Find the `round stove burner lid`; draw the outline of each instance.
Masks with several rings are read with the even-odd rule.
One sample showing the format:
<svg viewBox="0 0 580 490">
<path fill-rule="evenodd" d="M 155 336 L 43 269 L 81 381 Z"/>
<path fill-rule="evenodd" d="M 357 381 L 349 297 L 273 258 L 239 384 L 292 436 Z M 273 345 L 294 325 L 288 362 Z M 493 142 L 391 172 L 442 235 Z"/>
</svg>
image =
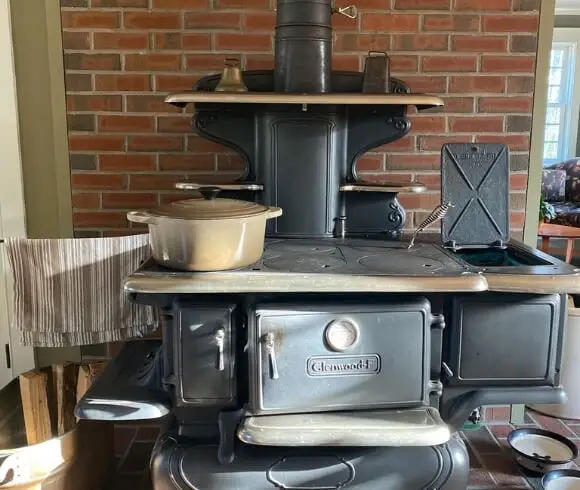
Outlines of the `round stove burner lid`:
<svg viewBox="0 0 580 490">
<path fill-rule="evenodd" d="M 311 255 L 279 256 L 268 258 L 262 261 L 263 266 L 271 269 L 292 272 L 328 272 L 346 265 L 346 261 L 339 258 L 320 254 L 322 255 Z"/>
<path fill-rule="evenodd" d="M 393 250 L 381 254 L 369 255 L 359 259 L 359 264 L 366 268 L 381 272 L 394 273 L 430 273 L 438 271 L 444 267 L 443 263 L 437 260 L 419 255 L 415 253 L 404 251 Z"/>
</svg>

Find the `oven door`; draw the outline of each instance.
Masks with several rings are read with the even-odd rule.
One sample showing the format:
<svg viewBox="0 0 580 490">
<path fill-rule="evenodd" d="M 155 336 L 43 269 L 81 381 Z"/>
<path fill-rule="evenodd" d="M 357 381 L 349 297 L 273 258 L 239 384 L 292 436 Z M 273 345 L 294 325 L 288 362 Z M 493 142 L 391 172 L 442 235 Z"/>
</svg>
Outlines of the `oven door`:
<svg viewBox="0 0 580 490">
<path fill-rule="evenodd" d="M 368 408 L 409 407 L 427 404 L 431 385 L 429 378 L 431 313 L 429 301 L 423 299 L 413 301 L 389 304 L 353 306 L 343 305 L 313 305 L 307 306 L 263 305 L 257 307 L 254 328 L 250 328 L 251 364 L 250 410 L 255 414 L 313 412 Z"/>
<path fill-rule="evenodd" d="M 174 345 L 177 379 L 176 401 L 178 406 L 229 406 L 235 403 L 236 395 L 235 360 L 235 346 L 233 326 L 235 322 L 236 305 L 209 306 L 178 303 L 174 314 L 177 320 L 178 329 Z"/>
</svg>

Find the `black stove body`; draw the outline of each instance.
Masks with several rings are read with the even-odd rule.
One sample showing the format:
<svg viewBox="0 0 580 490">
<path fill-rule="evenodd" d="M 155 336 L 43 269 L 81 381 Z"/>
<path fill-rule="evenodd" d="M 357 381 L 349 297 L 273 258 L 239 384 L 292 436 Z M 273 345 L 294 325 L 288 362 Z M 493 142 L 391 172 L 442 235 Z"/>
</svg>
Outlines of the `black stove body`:
<svg viewBox="0 0 580 490">
<path fill-rule="evenodd" d="M 411 248 L 400 236 L 406 214 L 396 198 L 397 186 L 360 183 L 355 168 L 357 159 L 370 149 L 399 139 L 411 129 L 404 97 L 388 105 L 245 103 L 242 96 L 236 103 L 197 103 L 193 123 L 199 135 L 231 147 L 245 159 L 246 169 L 235 197 L 282 207 L 285 214 L 270 227 L 263 259 L 245 269 L 207 273 L 168 271 L 151 260 L 124 282 L 133 302 L 157 306 L 164 316 L 163 339 L 129 343 L 78 405 L 78 417 L 114 421 L 164 419 L 166 426 L 151 458 L 154 490 L 338 489 L 369 490 L 466 490 L 470 459 L 458 431 L 476 408 L 486 405 L 525 403 L 562 403 L 566 398 L 559 379 L 566 320 L 566 293 L 580 292 L 580 277 L 575 269 L 509 238 L 509 163 L 503 145 L 445 146 L 442 155 L 442 195 L 455 206 L 444 220 L 441 236 L 424 238 Z M 242 73 L 250 95 L 274 91 L 283 94 L 360 94 L 366 84 L 363 73 L 332 72 L 331 0 L 278 0 L 275 71 Z M 221 76 L 202 78 L 195 91 L 213 93 Z M 389 91 L 397 95 L 409 92 L 402 81 L 390 79 Z M 412 185 L 400 189 L 420 191 L 422 186 Z"/>
</svg>

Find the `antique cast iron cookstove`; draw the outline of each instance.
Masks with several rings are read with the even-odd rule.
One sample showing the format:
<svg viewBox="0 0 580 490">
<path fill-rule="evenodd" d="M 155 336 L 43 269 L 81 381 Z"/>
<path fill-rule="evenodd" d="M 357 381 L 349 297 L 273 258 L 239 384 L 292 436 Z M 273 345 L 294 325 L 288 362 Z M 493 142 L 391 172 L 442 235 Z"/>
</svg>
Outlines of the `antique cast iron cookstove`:
<svg viewBox="0 0 580 490">
<path fill-rule="evenodd" d="M 576 269 L 509 238 L 509 167 L 507 149 L 501 145 L 446 145 L 442 152 L 442 200 L 454 204 L 443 220 L 441 236 L 420 236 L 412 248 L 400 234 L 405 216 L 395 194 L 425 190 L 419 183 L 370 185 L 359 180 L 354 165 L 364 152 L 402 137 L 410 130 L 407 105 L 421 109 L 442 104 L 436 97 L 410 94 L 402 81 L 390 79 L 388 93 L 361 93 L 372 84 L 362 73 L 332 71 L 331 0 L 278 0 L 275 71 L 243 72 L 247 93 L 215 92 L 221 76 L 204 77 L 191 92 L 168 96 L 172 104 L 196 103 L 194 126 L 199 134 L 236 150 L 247 164 L 241 181 L 223 185 L 225 194 L 283 208 L 284 214 L 270 230 L 263 259 L 248 268 L 224 272 L 196 273 L 167 270 L 150 260 L 125 281 L 125 290 L 135 302 L 158 306 L 164 318 L 163 339 L 131 342 L 111 364 L 76 408 L 81 418 L 118 421 L 165 418 L 165 427 L 151 458 L 153 489 L 246 490 L 288 489 L 425 490 L 466 490 L 470 458 L 457 432 L 475 409 L 485 405 L 521 403 L 561 403 L 566 396 L 558 381 L 566 322 L 566 293 L 580 293 L 580 277 Z"/>
</svg>

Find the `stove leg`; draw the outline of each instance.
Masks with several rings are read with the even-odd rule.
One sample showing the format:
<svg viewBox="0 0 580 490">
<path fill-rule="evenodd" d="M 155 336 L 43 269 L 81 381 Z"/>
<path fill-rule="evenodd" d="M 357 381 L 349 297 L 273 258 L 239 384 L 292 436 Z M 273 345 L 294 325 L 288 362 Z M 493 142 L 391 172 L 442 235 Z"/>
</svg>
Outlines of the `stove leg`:
<svg viewBox="0 0 580 490">
<path fill-rule="evenodd" d="M 455 433 L 447 445 L 447 449 L 449 453 L 451 466 L 448 478 L 446 482 L 441 488 L 441 490 L 466 490 L 469 480 L 469 469 L 470 465 L 469 456 L 465 443 L 458 433 Z"/>
<path fill-rule="evenodd" d="M 218 422 L 220 437 L 218 452 L 218 461 L 222 464 L 231 464 L 235 459 L 236 430 L 243 416 L 243 410 L 237 410 L 235 411 L 221 411 L 218 418 Z"/>
</svg>

